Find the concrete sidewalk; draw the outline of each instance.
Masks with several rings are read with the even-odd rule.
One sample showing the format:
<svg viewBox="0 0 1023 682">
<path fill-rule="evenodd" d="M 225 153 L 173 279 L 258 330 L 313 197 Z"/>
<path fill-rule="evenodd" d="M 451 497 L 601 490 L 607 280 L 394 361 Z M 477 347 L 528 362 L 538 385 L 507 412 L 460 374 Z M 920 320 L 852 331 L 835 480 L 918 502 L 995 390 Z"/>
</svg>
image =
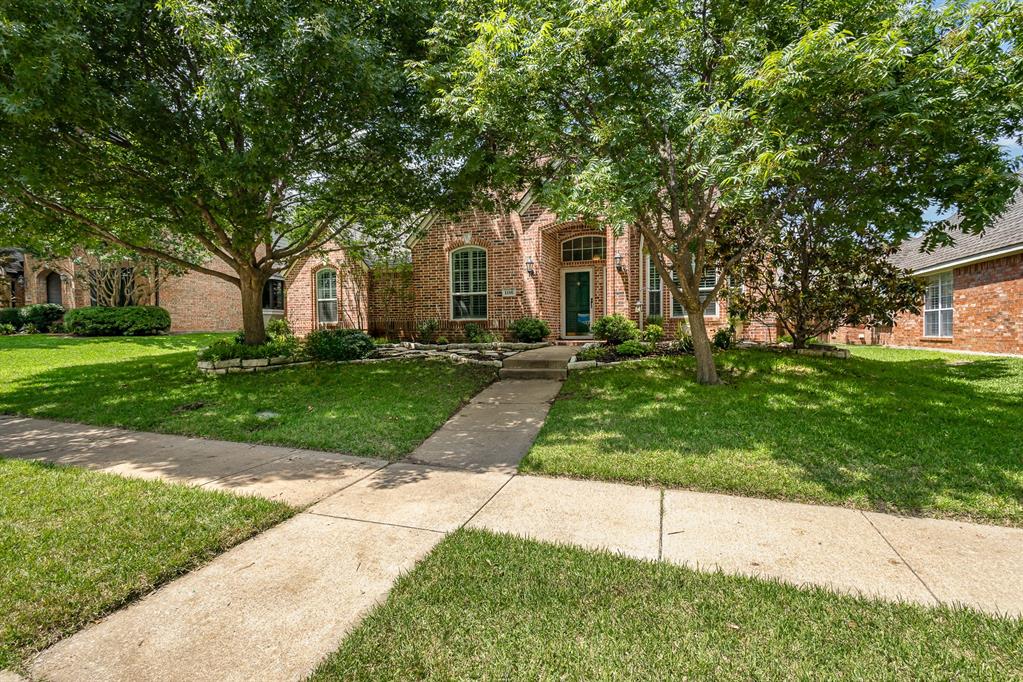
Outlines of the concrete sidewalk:
<svg viewBox="0 0 1023 682">
<path fill-rule="evenodd" d="M 798 585 L 823 585 L 838 591 L 925 604 L 960 603 L 995 613 L 1023 614 L 1023 529 L 889 516 L 848 509 L 609 483 L 516 475 L 515 466 L 531 445 L 561 384 L 554 381 L 501 381 L 486 389 L 403 462 L 392 464 L 323 453 L 216 442 L 15 418 L 0 419 L 0 455 L 44 459 L 128 475 L 162 478 L 311 505 L 305 512 L 218 557 L 214 561 L 43 652 L 33 666 L 33 675 L 55 680 L 299 679 L 309 673 L 373 604 L 384 598 L 393 580 L 429 551 L 445 534 L 464 525 L 697 567 L 778 579 Z"/>
</svg>

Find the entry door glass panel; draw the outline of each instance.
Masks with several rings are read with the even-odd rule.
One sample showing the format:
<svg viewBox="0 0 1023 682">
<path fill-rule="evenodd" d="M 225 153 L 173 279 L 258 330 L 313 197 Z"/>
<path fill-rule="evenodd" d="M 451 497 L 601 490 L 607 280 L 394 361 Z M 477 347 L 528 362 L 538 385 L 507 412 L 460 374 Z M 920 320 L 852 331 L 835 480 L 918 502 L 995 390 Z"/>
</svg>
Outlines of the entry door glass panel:
<svg viewBox="0 0 1023 682">
<path fill-rule="evenodd" d="M 587 271 L 565 273 L 565 336 L 585 336 L 590 334 L 591 316 L 591 273 Z"/>
</svg>

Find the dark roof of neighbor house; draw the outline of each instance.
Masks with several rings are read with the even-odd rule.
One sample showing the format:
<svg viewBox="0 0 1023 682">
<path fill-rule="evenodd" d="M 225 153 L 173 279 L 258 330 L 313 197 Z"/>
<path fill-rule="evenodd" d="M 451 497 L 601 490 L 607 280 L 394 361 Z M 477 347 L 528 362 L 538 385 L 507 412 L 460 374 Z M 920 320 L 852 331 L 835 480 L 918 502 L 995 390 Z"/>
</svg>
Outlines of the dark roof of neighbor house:
<svg viewBox="0 0 1023 682">
<path fill-rule="evenodd" d="M 897 265 L 914 272 L 966 259 L 981 259 L 986 255 L 1017 247 L 1023 248 L 1023 190 L 1021 188 L 1003 213 L 981 234 L 964 234 L 953 231 L 954 244 L 937 248 L 930 252 L 921 251 L 923 236 L 913 238 L 905 242 L 892 260 Z"/>
</svg>

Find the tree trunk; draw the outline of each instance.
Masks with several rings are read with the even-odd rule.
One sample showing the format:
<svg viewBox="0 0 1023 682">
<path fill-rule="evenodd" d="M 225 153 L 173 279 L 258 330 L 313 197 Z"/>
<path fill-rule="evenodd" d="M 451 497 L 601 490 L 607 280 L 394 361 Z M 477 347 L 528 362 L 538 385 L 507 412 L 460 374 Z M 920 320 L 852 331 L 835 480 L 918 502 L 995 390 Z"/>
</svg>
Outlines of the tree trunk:
<svg viewBox="0 0 1023 682">
<path fill-rule="evenodd" d="M 686 308 L 693 340 L 694 352 L 696 361 L 697 379 L 698 384 L 713 385 L 721 383 L 718 377 L 713 355 L 713 348 L 708 336 L 702 308 L 693 311 Z"/>
<path fill-rule="evenodd" d="M 242 307 L 244 342 L 248 345 L 259 345 L 266 342 L 266 334 L 262 308 L 262 300 L 263 286 L 268 278 L 257 270 L 254 272 L 239 272 Z"/>
<path fill-rule="evenodd" d="M 806 347 L 806 339 L 805 335 L 796 336 L 794 333 L 792 336 L 792 349 L 802 349 Z"/>
</svg>

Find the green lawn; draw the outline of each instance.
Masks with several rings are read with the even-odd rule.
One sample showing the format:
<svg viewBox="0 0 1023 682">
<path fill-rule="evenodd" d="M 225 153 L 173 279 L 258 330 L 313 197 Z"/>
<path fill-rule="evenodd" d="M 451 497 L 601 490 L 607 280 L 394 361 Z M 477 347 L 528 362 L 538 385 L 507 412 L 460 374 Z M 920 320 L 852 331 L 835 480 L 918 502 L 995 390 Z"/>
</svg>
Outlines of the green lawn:
<svg viewBox="0 0 1023 682">
<path fill-rule="evenodd" d="M 448 537 L 414 571 L 398 580 L 387 601 L 372 612 L 312 677 L 316 680 L 498 679 L 706 679 L 749 680 L 774 679 L 1019 679 L 1023 646 L 1023 624 L 1018 620 L 1003 620 L 968 611 L 894 604 L 834 595 L 822 589 L 802 589 L 750 578 L 701 573 L 668 564 L 645 562 L 463 529 Z"/>
<path fill-rule="evenodd" d="M 1023 359 L 970 356 L 871 347 L 855 349 L 851 360 L 819 359 L 752 351 L 733 351 L 717 356 L 725 386 L 700 386 L 694 383 L 692 358 L 668 358 L 572 373 L 533 447 L 521 466 L 522 471 L 638 482 L 932 516 L 965 518 L 1014 526 L 1023 525 Z"/>
<path fill-rule="evenodd" d="M 27 656 L 172 578 L 204 562 L 230 546 L 290 516 L 294 512 L 283 504 L 252 498 L 37 463 L 0 459 L 0 669 L 21 666 Z"/>
<path fill-rule="evenodd" d="M 217 336 L 191 335 L 144 338 L 79 339 L 36 335 L 0 337 L 0 413 L 12 413 L 170 433 L 346 452 L 357 455 L 396 458 L 407 454 L 494 377 L 493 369 L 434 360 L 302 367 L 271 372 L 207 377 L 196 372 L 195 352 Z M 258 413 L 273 411 L 280 415 L 264 420 Z"/>
</svg>

